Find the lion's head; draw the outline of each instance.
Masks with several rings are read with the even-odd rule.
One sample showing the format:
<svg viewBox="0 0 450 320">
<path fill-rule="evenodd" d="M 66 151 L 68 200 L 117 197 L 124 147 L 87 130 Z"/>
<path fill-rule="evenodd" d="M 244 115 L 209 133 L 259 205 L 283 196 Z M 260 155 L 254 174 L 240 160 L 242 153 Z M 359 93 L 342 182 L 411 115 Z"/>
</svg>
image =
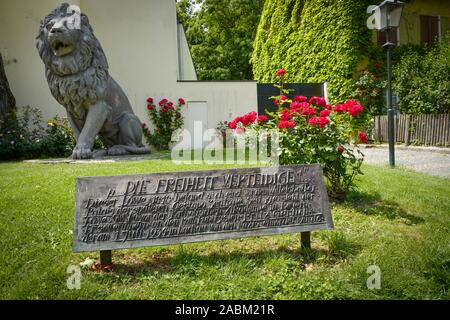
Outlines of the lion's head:
<svg viewBox="0 0 450 320">
<path fill-rule="evenodd" d="M 91 67 L 100 68 L 107 71 L 108 67 L 106 58 L 99 42 L 94 35 L 88 19 L 86 15 L 80 12 L 78 7 L 64 3 L 59 6 L 42 20 L 37 37 L 37 47 L 40 56 L 48 70 L 58 76 L 65 76 L 79 73 Z"/>
</svg>

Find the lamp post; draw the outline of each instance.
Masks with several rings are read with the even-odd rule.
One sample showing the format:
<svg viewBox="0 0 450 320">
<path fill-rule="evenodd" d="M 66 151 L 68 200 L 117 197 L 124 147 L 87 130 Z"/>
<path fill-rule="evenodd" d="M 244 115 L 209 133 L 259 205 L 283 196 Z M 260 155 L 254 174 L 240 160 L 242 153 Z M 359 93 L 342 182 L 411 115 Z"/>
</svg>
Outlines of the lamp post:
<svg viewBox="0 0 450 320">
<path fill-rule="evenodd" d="M 386 31 L 386 42 L 383 46 L 387 52 L 387 96 L 386 94 L 388 113 L 387 111 L 388 119 L 388 129 L 389 151 L 389 163 L 391 167 L 395 167 L 395 133 L 394 116 L 392 92 L 392 48 L 395 44 L 391 43 L 390 31 L 399 27 L 404 3 L 396 0 L 386 0 L 374 9 L 376 29 L 382 31 Z"/>
</svg>

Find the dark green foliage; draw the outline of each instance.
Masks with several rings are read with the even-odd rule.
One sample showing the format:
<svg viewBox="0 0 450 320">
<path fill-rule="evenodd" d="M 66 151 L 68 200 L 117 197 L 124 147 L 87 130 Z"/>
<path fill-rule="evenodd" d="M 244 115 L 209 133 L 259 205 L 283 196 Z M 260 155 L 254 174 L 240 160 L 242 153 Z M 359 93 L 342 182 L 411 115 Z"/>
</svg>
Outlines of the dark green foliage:
<svg viewBox="0 0 450 320">
<path fill-rule="evenodd" d="M 263 0 L 182 0 L 177 3 L 178 19 L 183 23 L 193 60 L 199 80 L 253 80 L 252 68 L 250 60 L 253 49 L 253 43 L 263 4 Z M 194 13 L 194 4 L 202 4 L 200 9 Z"/>
<path fill-rule="evenodd" d="M 37 158 L 64 157 L 70 156 L 76 143 L 72 130 L 69 125 L 67 119 L 55 117 L 47 121 L 47 128 L 43 127 L 42 115 L 39 109 L 29 107 L 19 108 L 17 112 L 5 122 L 0 131 L 0 160 L 28 159 Z M 104 147 L 102 142 L 97 137 L 94 147 L 96 149 L 100 149 Z"/>
<path fill-rule="evenodd" d="M 42 122 L 42 117 L 39 110 L 29 107 L 24 107 L 15 116 L 16 120 L 7 119 L 0 132 L 0 160 L 7 160 L 23 158 L 30 158 L 37 157 L 41 150 L 42 140 L 45 132 L 41 124 Z"/>
<path fill-rule="evenodd" d="M 332 103 L 340 102 L 351 96 L 354 89 L 354 76 L 358 62 L 369 53 L 373 45 L 371 41 L 371 30 L 367 29 L 366 21 L 368 17 L 366 10 L 371 1 L 335 0 L 266 0 L 255 42 L 255 47 L 252 59 L 255 79 L 261 82 L 273 82 L 275 78 L 275 71 L 279 68 L 285 68 L 288 72 L 287 82 L 329 82 L 330 97 Z"/>
</svg>

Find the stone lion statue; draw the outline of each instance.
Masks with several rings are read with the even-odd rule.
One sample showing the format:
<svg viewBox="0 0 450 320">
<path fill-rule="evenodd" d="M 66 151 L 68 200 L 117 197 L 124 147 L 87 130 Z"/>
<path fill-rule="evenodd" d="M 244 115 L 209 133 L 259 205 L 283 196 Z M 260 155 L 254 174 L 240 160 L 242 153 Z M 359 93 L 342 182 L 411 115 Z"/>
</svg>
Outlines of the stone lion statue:
<svg viewBox="0 0 450 320">
<path fill-rule="evenodd" d="M 46 76 L 52 95 L 67 110 L 67 117 L 72 128 L 77 142 L 72 155 L 73 159 L 87 159 L 107 155 L 144 154 L 150 150 L 142 145 L 142 130 L 140 120 L 134 113 L 127 97 L 115 80 L 109 75 L 107 59 L 98 40 L 94 35 L 93 30 L 86 15 L 80 12 L 78 7 L 63 3 L 42 20 L 37 37 L 37 47 L 40 56 L 45 65 Z M 93 146 L 97 135 L 109 149 L 94 152 Z"/>
</svg>

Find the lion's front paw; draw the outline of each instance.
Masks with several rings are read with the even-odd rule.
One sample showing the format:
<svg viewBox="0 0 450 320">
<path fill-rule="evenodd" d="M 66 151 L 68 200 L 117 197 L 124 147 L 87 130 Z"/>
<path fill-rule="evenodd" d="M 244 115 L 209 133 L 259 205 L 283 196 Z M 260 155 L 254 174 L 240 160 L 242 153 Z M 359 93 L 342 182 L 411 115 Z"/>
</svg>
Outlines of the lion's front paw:
<svg viewBox="0 0 450 320">
<path fill-rule="evenodd" d="M 73 150 L 72 157 L 72 159 L 77 160 L 86 159 L 90 159 L 93 157 L 93 153 L 91 149 L 87 148 L 83 148 L 77 147 Z"/>
</svg>

